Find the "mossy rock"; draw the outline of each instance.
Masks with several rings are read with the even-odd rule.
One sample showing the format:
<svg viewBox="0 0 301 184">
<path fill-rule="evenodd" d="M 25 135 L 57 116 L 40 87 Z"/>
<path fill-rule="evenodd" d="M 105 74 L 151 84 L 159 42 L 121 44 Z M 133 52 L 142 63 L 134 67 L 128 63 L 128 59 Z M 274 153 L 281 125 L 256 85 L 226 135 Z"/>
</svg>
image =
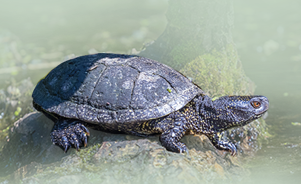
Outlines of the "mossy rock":
<svg viewBox="0 0 301 184">
<path fill-rule="evenodd" d="M 17 121 L 11 129 L 10 140 L 5 146 L 1 156 L 1 171 L 0 182 L 23 183 L 60 183 L 64 182 L 71 183 L 81 182 L 96 183 L 156 183 L 177 182 L 186 183 L 209 182 L 217 182 L 227 180 L 239 180 L 247 175 L 247 173 L 240 164 L 233 164 L 240 161 L 240 156 L 233 158 L 225 152 L 217 151 L 206 136 L 198 136 L 188 135 L 184 137 L 183 142 L 187 144 L 189 149 L 189 155 L 170 152 L 160 145 L 159 136 L 151 136 L 147 139 L 139 137 L 123 134 L 113 134 L 90 129 L 91 136 L 89 137 L 88 148 L 83 148 L 78 152 L 72 148 L 68 150 L 67 154 L 59 147 L 51 143 L 49 134 L 54 124 L 41 113 L 34 112 Z"/>
<path fill-rule="evenodd" d="M 184 66 L 180 71 L 182 73 L 187 76 L 192 78 L 193 82 L 199 85 L 209 96 L 213 97 L 218 97 L 226 95 L 248 95 L 254 93 L 255 85 L 245 74 L 240 63 L 237 53 L 235 49 L 231 44 L 224 50 L 220 51 L 214 50 L 210 53 L 204 54 L 199 56 L 189 63 Z"/>
</svg>

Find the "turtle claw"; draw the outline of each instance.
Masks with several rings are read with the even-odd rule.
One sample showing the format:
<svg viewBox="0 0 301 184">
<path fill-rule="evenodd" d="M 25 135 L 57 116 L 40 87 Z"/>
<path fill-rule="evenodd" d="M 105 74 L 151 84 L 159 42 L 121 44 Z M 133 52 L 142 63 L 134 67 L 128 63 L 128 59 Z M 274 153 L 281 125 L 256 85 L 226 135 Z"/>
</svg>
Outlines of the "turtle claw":
<svg viewBox="0 0 301 184">
<path fill-rule="evenodd" d="M 75 146 L 77 151 L 79 151 L 79 145 L 77 143 Z"/>
<path fill-rule="evenodd" d="M 85 136 L 84 143 L 84 147 L 88 146 L 87 145 L 87 136 L 85 134 L 84 138 Z M 88 136 L 89 136 L 89 135 L 88 134 Z"/>
<path fill-rule="evenodd" d="M 64 152 L 66 153 L 69 147 L 69 145 L 65 145 Z"/>
<path fill-rule="evenodd" d="M 237 150 L 236 146 L 232 143 L 229 143 L 228 148 L 228 149 L 231 154 L 231 156 L 235 156 L 237 154 Z"/>
<path fill-rule="evenodd" d="M 185 144 L 181 142 L 178 142 L 177 145 L 179 154 L 180 153 L 184 153 L 189 154 L 189 152 Z"/>
<path fill-rule="evenodd" d="M 89 131 L 84 125 L 81 124 L 79 125 L 81 129 L 85 132 L 87 136 L 90 136 L 90 132 Z"/>
<path fill-rule="evenodd" d="M 69 122 L 72 120 L 65 119 L 64 120 L 60 120 L 55 124 L 51 133 L 51 138 L 53 143 L 58 145 L 62 147 L 65 152 L 67 152 L 69 148 L 69 147 L 73 146 L 78 152 L 79 150 L 81 145 L 85 146 L 86 148 L 88 138 L 86 137 L 90 135 L 89 131 L 84 125 L 77 121 L 78 122 Z"/>
</svg>

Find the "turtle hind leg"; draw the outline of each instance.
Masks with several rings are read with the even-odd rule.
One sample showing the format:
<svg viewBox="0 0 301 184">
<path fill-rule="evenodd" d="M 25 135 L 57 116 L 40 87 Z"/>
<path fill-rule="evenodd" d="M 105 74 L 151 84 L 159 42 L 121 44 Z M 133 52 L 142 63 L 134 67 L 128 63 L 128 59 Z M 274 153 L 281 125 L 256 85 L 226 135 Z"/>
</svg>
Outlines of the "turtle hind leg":
<svg viewBox="0 0 301 184">
<path fill-rule="evenodd" d="M 80 146 L 86 146 L 87 144 L 87 138 L 90 134 L 88 129 L 81 123 L 77 120 L 61 118 L 59 118 L 55 124 L 50 134 L 53 144 L 56 144 L 63 148 L 66 153 L 68 149 L 68 148 L 72 146 L 74 146 L 78 151 Z"/>
</svg>

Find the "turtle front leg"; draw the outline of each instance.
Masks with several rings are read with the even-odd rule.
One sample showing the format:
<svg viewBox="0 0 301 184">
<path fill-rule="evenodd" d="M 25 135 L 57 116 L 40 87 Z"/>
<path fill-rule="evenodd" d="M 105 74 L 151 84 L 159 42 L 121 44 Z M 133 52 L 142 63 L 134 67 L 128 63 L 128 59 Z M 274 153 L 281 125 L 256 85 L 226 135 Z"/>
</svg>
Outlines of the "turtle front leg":
<svg viewBox="0 0 301 184">
<path fill-rule="evenodd" d="M 184 152 L 188 153 L 188 150 L 185 144 L 179 141 L 185 134 L 186 128 L 185 124 L 186 122 L 187 121 L 182 118 L 178 118 L 180 119 L 176 119 L 168 129 L 164 131 L 163 132 L 160 137 L 160 141 L 161 143 L 167 150 L 180 153 L 184 153 Z"/>
<path fill-rule="evenodd" d="M 66 153 L 70 146 L 74 146 L 78 151 L 81 145 L 87 146 L 87 138 L 90 134 L 88 129 L 81 123 L 80 122 L 75 120 L 69 119 L 59 118 L 61 119 L 58 119 L 53 128 L 50 135 L 51 135 L 51 139 L 53 143 L 58 145 L 62 147 Z"/>
<path fill-rule="evenodd" d="M 232 156 L 236 155 L 237 151 L 236 146 L 231 142 L 230 142 L 225 138 L 222 137 L 220 133 L 215 133 L 217 134 L 207 134 L 207 136 L 216 148 L 220 150 L 225 150 L 231 152 L 231 154 Z"/>
</svg>

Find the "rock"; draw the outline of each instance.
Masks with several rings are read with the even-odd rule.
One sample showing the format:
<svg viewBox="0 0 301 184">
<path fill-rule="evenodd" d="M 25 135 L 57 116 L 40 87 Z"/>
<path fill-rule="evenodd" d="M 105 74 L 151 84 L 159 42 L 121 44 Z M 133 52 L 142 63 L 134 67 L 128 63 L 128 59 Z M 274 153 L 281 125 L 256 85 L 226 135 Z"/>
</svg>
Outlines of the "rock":
<svg viewBox="0 0 301 184">
<path fill-rule="evenodd" d="M 1 173 L 0 182 L 47 183 L 106 183 L 170 183 L 174 182 L 179 183 L 193 183 L 219 181 L 227 179 L 238 180 L 247 174 L 239 164 L 232 164 L 240 161 L 236 157 L 234 158 L 224 152 L 217 152 L 205 135 L 195 136 L 191 135 L 185 136 L 183 140 L 188 146 L 189 150 L 189 154 L 180 154 L 167 151 L 159 142 L 158 136 L 152 136 L 148 138 L 142 138 L 134 136 L 122 134 L 113 134 L 90 129 L 91 136 L 89 138 L 87 148 L 83 148 L 78 152 L 72 148 L 66 153 L 59 147 L 51 143 L 49 132 L 52 130 L 53 123 L 41 113 L 33 112 L 25 116 L 15 123 L 10 133 L 10 140 L 4 147 L 1 157 Z"/>
<path fill-rule="evenodd" d="M 22 118 L 18 120 L 10 130 L 10 139 L 4 147 L 2 151 L 1 156 L 0 168 L 5 168 L 5 172 L 1 172 L 0 176 L 11 172 L 34 161 L 40 163 L 49 163 L 60 160 L 63 156 L 67 156 L 61 150 L 60 148 L 52 144 L 49 133 L 52 128 L 53 123 L 42 114 L 35 112 L 26 115 Z"/>
<path fill-rule="evenodd" d="M 57 184 L 64 184 L 68 183 L 77 184 L 84 182 L 84 181 L 81 176 L 76 175 L 73 175 L 69 176 L 63 176 L 58 179 L 57 180 Z"/>
</svg>

